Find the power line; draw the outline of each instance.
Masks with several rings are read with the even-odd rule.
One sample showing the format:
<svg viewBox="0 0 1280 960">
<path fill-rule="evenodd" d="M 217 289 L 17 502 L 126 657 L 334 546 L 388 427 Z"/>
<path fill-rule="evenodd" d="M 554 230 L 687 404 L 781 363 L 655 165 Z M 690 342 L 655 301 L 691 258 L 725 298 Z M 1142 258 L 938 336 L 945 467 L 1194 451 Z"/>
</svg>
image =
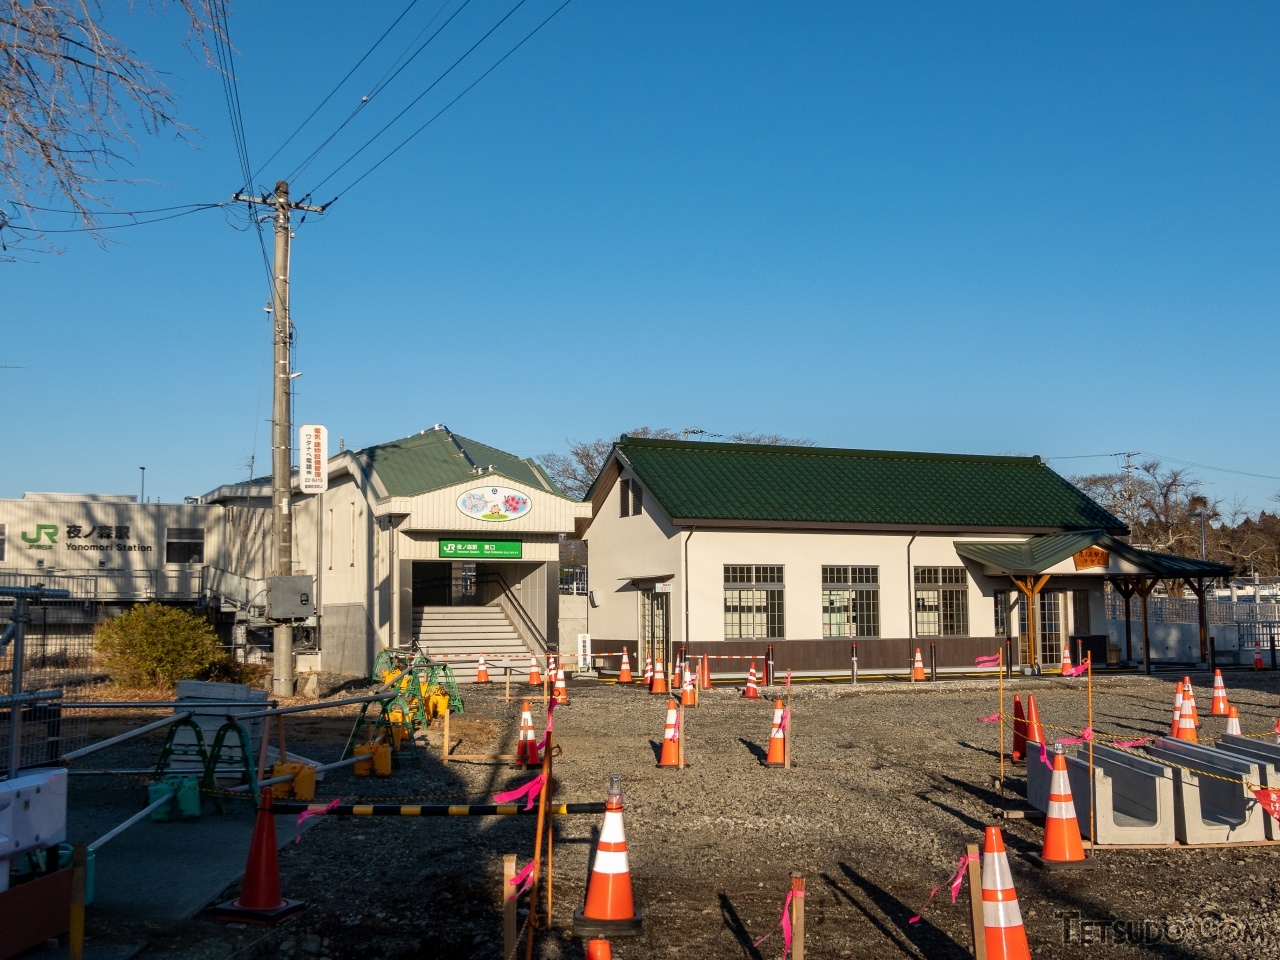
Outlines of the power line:
<svg viewBox="0 0 1280 960">
<path fill-rule="evenodd" d="M 1161 460 L 1205 470 L 1255 478 L 1280 481 L 1280 476 L 1262 474 L 1220 467 L 1173 457 L 1164 456 L 1157 453 L 1151 453 L 1150 455 Z"/>
<path fill-rule="evenodd" d="M 338 124 L 338 128 L 334 132 L 329 134 L 321 145 L 316 147 L 306 158 L 291 171 L 286 179 L 294 179 L 311 165 L 311 161 L 316 159 L 316 157 L 320 155 L 320 151 L 322 150 L 332 142 L 334 137 L 337 137 L 339 133 L 343 131 L 347 124 L 352 122 L 352 120 L 356 118 L 356 114 L 360 113 L 371 100 L 389 87 L 392 82 L 403 72 L 404 68 L 406 68 L 427 48 L 436 37 L 440 36 L 440 33 L 443 33 L 445 28 L 449 26 L 457 16 L 459 14 L 463 12 L 471 2 L 471 0 L 464 0 L 461 6 L 451 14 L 449 14 L 449 18 L 444 23 L 440 24 L 440 28 L 436 29 L 435 33 L 427 38 L 417 50 L 413 51 L 413 55 L 396 69 L 396 72 L 392 73 L 389 78 L 385 72 L 381 78 L 361 100 L 356 106 L 356 109 L 347 114 L 347 119 Z M 410 108 L 430 92 L 432 86 L 433 87 L 443 79 L 448 76 L 449 70 L 453 70 L 453 67 L 457 67 L 457 63 L 442 74 L 438 77 L 435 78 L 435 82 L 431 83 L 431 87 L 426 88 L 426 90 L 418 94 L 420 95 L 414 98 L 406 108 L 396 115 L 389 124 L 365 142 L 365 146 L 370 146 L 369 145 L 380 137 L 390 124 L 395 123 Z M 525 3 L 525 0 L 520 0 L 507 16 L 502 18 L 488 33 L 477 42 L 476 46 L 479 46 L 479 42 L 484 42 L 484 38 L 489 36 L 489 33 L 493 33 L 493 29 L 497 29 L 503 22 L 507 17 L 511 17 L 511 13 L 515 13 L 520 6 Z M 466 56 L 476 47 L 470 47 L 472 48 L 462 55 L 462 59 L 466 59 Z M 423 27 L 417 36 L 422 36 L 422 33 L 426 32 L 426 27 Z M 416 36 L 410 43 L 411 47 L 417 40 Z M 347 163 L 356 157 L 348 157 L 347 161 L 343 163 Z M 436 17 L 439 17 L 439 12 L 436 12 Z M 430 22 L 426 26 L 431 27 Z M 338 172 L 338 170 L 334 170 L 334 174 Z M 439 10 L 444 10 L 443 6 Z M 431 20 L 435 21 L 435 16 Z M 401 54 L 402 59 L 405 54 Z M 361 147 L 362 151 L 366 147 Z M 329 174 L 331 178 L 333 174 Z M 321 183 L 325 182 L 321 179 Z M 311 196 L 309 192 L 307 196 Z M 338 167 L 339 170 L 343 168 Z"/>
<path fill-rule="evenodd" d="M 381 159 L 371 167 L 340 191 L 329 203 L 331 204 L 371 174 L 421 133 L 484 79 L 508 58 L 512 55 L 564 9 L 573 0 L 565 0 L 558 7 L 504 55 L 450 101 L 433 116 Z M 333 177 L 341 168 L 341 166 L 313 188 L 313 191 Z M 365 148 L 361 146 L 361 150 L 348 159 L 342 166 L 344 166 Z M 376 136 L 375 136 L 364 146 L 368 146 Z M 513 8 L 512 13 L 517 8 Z M 525 0 L 521 0 L 521 5 L 524 1 Z M 330 204 L 325 204 L 326 207 Z"/>
<path fill-rule="evenodd" d="M 53 208 L 44 207 L 19 201 L 12 201 L 13 206 L 36 211 L 77 216 L 97 217 L 106 216 L 134 216 L 194 208 L 200 208 L 210 206 L 207 204 L 187 204 L 132 211 L 88 211 L 64 210 Z"/>
<path fill-rule="evenodd" d="M 199 205 L 187 210 L 167 216 L 125 223 L 58 229 L 45 229 L 33 227 L 21 227 L 11 223 L 7 225 L 11 230 L 42 234 L 61 233 L 95 233 L 162 222 L 190 215 L 205 210 L 224 207 L 228 205 L 222 202 Z"/>
<path fill-rule="evenodd" d="M 347 73 L 275 151 L 269 156 L 251 177 L 255 178 L 281 153 L 318 113 L 350 78 L 413 8 L 420 0 L 410 0 L 408 5 Z"/>
<path fill-rule="evenodd" d="M 455 69 L 460 64 L 486 40 L 520 8 L 528 0 L 518 0 L 518 2 L 496 23 L 442 73 L 424 90 L 416 97 L 403 109 L 377 132 L 371 137 L 336 168 L 312 188 L 308 195 L 312 194 L 321 186 L 335 176 L 366 149 L 411 109 Z M 435 117 L 412 135 L 400 145 L 402 146 L 410 140 L 419 132 L 432 122 L 435 118 Z M 383 159 L 386 159 L 400 148 L 399 146 Z M 462 96 L 461 94 L 452 101 L 445 109 Z M 489 73 L 493 68 L 492 66 L 490 70 L 481 75 L 481 79 Z M 469 87 L 462 92 L 464 94 L 471 88 Z M 535 28 L 534 33 L 542 26 L 540 24 L 539 28 Z M 514 49 L 507 54 L 508 57 Z M 499 59 L 498 63 L 503 62 Z M 518 49 L 519 43 L 515 49 Z M 555 16 L 554 12 L 551 16 Z M 528 40 L 528 36 L 524 39 Z M 506 59 L 505 55 L 502 59 Z M 471 86 L 475 86 L 474 82 Z M 444 113 L 443 109 L 440 113 Z"/>
<path fill-rule="evenodd" d="M 213 46 L 218 62 L 237 156 L 247 190 L 252 175 L 239 95 L 239 86 L 234 64 L 234 52 L 231 46 L 226 0 L 214 0 L 210 4 L 210 11 L 215 23 Z"/>
</svg>

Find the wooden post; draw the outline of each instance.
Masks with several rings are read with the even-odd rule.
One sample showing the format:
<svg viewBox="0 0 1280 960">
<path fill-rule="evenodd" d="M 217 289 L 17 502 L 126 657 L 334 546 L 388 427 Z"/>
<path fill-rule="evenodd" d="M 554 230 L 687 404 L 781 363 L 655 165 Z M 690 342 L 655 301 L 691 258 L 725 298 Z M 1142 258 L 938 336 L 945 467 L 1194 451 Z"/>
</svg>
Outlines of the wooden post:
<svg viewBox="0 0 1280 960">
<path fill-rule="evenodd" d="M 509 660 L 505 667 L 505 688 L 504 701 L 511 702 L 511 692 L 510 688 L 511 680 L 511 666 Z"/>
<path fill-rule="evenodd" d="M 73 863 L 68 952 L 68 960 L 82 960 L 83 956 L 85 933 L 85 906 L 87 879 L 87 845 L 83 843 L 76 843 L 73 848 Z"/>
<path fill-rule="evenodd" d="M 525 960 L 533 960 L 534 930 L 538 927 L 537 918 L 538 888 L 540 877 L 540 865 L 544 830 L 547 824 L 547 810 L 552 770 L 552 731 L 548 730 L 545 735 L 545 751 L 542 761 L 542 772 L 544 779 L 540 792 L 535 837 L 534 864 L 530 894 L 529 934 L 526 939 Z"/>
<path fill-rule="evenodd" d="M 786 718 L 786 727 L 783 732 L 784 734 L 784 769 L 791 769 L 792 765 L 792 745 L 793 717 L 788 706 L 785 714 Z"/>
<path fill-rule="evenodd" d="M 677 752 L 678 756 L 678 769 L 683 769 L 686 764 L 685 751 L 684 710 L 683 704 L 678 709 L 678 728 L 677 732 L 678 746 Z"/>
<path fill-rule="evenodd" d="M 503 921 L 503 958 L 512 957 L 516 944 L 517 930 L 517 907 L 518 897 L 512 884 L 516 873 L 516 855 L 508 854 L 503 857 L 502 901 Z"/>
<path fill-rule="evenodd" d="M 805 960 L 804 938 L 805 928 L 805 879 L 800 873 L 792 872 L 792 901 L 791 905 L 792 921 L 792 954 L 793 960 Z"/>
<path fill-rule="evenodd" d="M 1000 657 L 998 679 L 999 753 L 999 774 L 1000 792 L 1002 800 L 1004 796 L 1005 766 L 1005 714 L 1003 649 L 997 652 Z"/>
<path fill-rule="evenodd" d="M 451 708 L 447 705 L 443 718 L 442 764 L 446 764 L 449 762 L 450 744 L 450 720 Z"/>
<path fill-rule="evenodd" d="M 279 762 L 284 763 L 288 762 L 285 731 L 285 716 L 279 713 L 276 718 L 277 722 L 277 734 L 279 758 Z"/>
<path fill-rule="evenodd" d="M 1089 785 L 1090 789 L 1089 802 L 1090 830 L 1089 837 L 1091 845 L 1096 843 L 1096 809 L 1094 781 L 1094 748 L 1093 737 L 1088 740 L 1089 760 Z M 1088 727 L 1092 730 L 1094 720 L 1093 699 L 1092 668 L 1092 652 L 1086 660 L 1088 667 L 1087 671 L 1088 685 Z"/>
<path fill-rule="evenodd" d="M 968 856 L 967 871 L 970 899 L 972 928 L 975 960 L 987 960 L 987 952 L 985 938 L 985 923 L 981 884 L 979 844 L 970 843 L 965 847 Z"/>
</svg>

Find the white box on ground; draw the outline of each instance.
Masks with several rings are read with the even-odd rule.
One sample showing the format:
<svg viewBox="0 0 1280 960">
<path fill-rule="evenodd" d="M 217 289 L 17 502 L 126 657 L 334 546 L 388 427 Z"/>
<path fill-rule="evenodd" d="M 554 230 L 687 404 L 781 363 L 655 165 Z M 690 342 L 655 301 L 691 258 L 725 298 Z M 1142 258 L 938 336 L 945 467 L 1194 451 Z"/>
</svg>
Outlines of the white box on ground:
<svg viewBox="0 0 1280 960">
<path fill-rule="evenodd" d="M 0 782 L 0 891 L 8 888 L 9 858 L 28 851 L 45 848 L 66 841 L 67 770 L 63 769 L 42 770 Z"/>
</svg>

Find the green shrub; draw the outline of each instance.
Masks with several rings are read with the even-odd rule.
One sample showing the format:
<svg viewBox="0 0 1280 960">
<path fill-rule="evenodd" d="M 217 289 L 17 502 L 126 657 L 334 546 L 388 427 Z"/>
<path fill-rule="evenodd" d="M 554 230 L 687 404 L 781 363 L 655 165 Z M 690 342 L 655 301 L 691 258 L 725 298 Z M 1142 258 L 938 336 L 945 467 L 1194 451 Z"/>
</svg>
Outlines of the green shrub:
<svg viewBox="0 0 1280 960">
<path fill-rule="evenodd" d="M 219 671 L 226 671 L 229 659 L 210 624 L 202 618 L 179 608 L 154 603 L 136 606 L 98 627 L 95 634 L 97 650 L 108 672 L 116 682 L 124 686 L 143 689 L 161 687 L 172 690 L 182 679 L 203 679 Z"/>
</svg>

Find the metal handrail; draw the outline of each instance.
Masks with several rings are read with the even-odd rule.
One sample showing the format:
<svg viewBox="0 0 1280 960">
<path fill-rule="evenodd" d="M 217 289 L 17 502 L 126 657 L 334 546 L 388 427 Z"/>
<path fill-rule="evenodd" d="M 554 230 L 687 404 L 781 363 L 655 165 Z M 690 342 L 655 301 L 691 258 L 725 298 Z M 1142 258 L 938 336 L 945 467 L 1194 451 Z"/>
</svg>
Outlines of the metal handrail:
<svg viewBox="0 0 1280 960">
<path fill-rule="evenodd" d="M 544 654 L 549 650 L 548 641 L 531 617 L 520 601 L 514 594 L 502 574 L 496 572 L 491 574 L 502 587 L 502 596 L 512 604 Z"/>
<path fill-rule="evenodd" d="M 549 650 L 549 643 L 541 630 L 515 594 L 501 573 L 497 572 L 488 572 L 474 576 L 439 578 L 414 581 L 414 586 L 451 585 L 462 584 L 478 586 L 482 584 L 498 584 L 501 588 L 501 599 L 514 610 L 520 621 L 516 628 L 544 654 Z"/>
</svg>

